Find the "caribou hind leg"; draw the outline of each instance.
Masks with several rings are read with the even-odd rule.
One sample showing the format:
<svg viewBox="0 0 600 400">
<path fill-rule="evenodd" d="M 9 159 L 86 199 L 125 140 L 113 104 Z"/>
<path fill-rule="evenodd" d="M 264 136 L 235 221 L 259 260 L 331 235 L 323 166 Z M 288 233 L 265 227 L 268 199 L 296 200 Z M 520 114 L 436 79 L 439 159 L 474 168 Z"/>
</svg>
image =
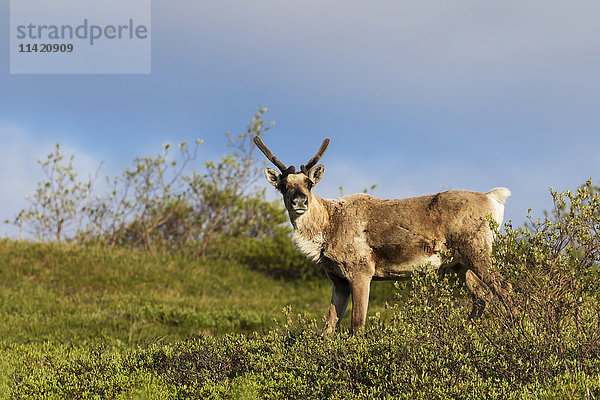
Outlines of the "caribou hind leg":
<svg viewBox="0 0 600 400">
<path fill-rule="evenodd" d="M 479 243 L 484 243 L 478 249 L 476 245 L 477 241 L 471 241 L 466 252 L 470 257 L 464 268 L 464 281 L 467 287 L 473 296 L 473 307 L 470 317 L 472 319 L 476 319 L 481 316 L 487 304 L 491 299 L 493 295 L 497 296 L 502 302 L 505 307 L 510 309 L 512 305 L 510 294 L 511 287 L 509 283 L 505 281 L 499 273 L 490 271 L 491 267 L 491 260 L 492 240 L 489 235 L 483 234 Z"/>
<path fill-rule="evenodd" d="M 469 318 L 471 320 L 477 319 L 482 315 L 487 303 L 490 299 L 491 293 L 488 286 L 484 282 L 483 280 L 479 278 L 475 272 L 465 266 L 465 264 L 456 262 L 450 266 L 440 269 L 440 277 L 442 277 L 450 270 L 456 273 L 460 280 L 464 284 L 471 294 L 473 303 Z"/>
<path fill-rule="evenodd" d="M 477 319 L 482 315 L 487 304 L 491 299 L 491 293 L 489 288 L 471 269 L 465 271 L 465 282 L 466 286 L 471 293 L 473 300 L 473 304 L 469 319 L 473 320 Z"/>
<path fill-rule="evenodd" d="M 468 269 L 465 274 L 465 281 L 467 288 L 471 291 L 473 298 L 473 307 L 470 315 L 470 319 L 476 319 L 480 317 L 484 310 L 487 304 L 491 300 L 492 295 L 496 295 L 507 309 L 512 309 L 512 301 L 510 293 L 511 287 L 510 283 L 506 282 L 499 274 L 485 274 L 487 279 L 487 283 L 472 270 Z"/>
</svg>

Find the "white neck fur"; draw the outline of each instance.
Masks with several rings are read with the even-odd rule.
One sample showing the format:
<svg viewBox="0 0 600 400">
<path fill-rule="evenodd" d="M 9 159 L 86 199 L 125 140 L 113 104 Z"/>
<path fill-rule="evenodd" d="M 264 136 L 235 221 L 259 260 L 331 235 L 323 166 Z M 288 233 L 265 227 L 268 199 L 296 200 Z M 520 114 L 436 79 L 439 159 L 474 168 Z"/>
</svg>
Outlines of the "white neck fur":
<svg viewBox="0 0 600 400">
<path fill-rule="evenodd" d="M 324 242 L 324 231 L 326 227 L 328 219 L 328 215 L 327 210 L 323 203 L 323 200 L 316 196 L 312 195 L 310 201 L 308 210 L 302 215 L 295 218 L 292 222 L 294 228 L 293 232 L 292 241 L 299 251 L 312 261 L 319 262 Z"/>
</svg>

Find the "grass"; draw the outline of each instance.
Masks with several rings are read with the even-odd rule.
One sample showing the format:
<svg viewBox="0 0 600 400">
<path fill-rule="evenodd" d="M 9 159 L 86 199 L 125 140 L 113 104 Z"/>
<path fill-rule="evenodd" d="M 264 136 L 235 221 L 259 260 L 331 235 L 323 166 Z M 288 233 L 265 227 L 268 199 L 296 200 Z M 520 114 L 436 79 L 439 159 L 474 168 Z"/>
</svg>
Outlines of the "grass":
<svg viewBox="0 0 600 400">
<path fill-rule="evenodd" d="M 288 305 L 296 312 L 321 320 L 328 308 L 331 288 L 326 278 L 318 281 L 283 281 L 255 272 L 234 262 L 222 261 L 192 261 L 176 256 L 153 256 L 144 252 L 121 249 L 85 248 L 68 244 L 59 245 L 0 240 L 0 337 L 13 343 L 80 343 L 91 340 L 97 340 L 116 345 L 134 345 L 159 340 L 168 342 L 199 334 L 221 335 L 227 333 L 265 332 L 284 319 L 282 309 Z M 385 301 L 393 301 L 395 290 L 391 282 L 376 282 L 373 286 L 370 314 L 385 312 Z"/>
<path fill-rule="evenodd" d="M 283 309 L 291 306 L 294 312 L 321 321 L 328 308 L 331 288 L 326 278 L 315 281 L 289 281 L 275 279 L 232 261 L 195 261 L 171 255 L 156 256 L 140 251 L 94 247 L 86 248 L 70 244 L 49 244 L 1 239 L 0 247 L 0 398 L 169 398 L 177 386 L 166 389 L 160 378 L 152 370 L 135 368 L 156 345 L 167 350 L 181 341 L 232 334 L 266 333 L 285 321 Z M 393 299 L 395 290 L 392 282 L 374 284 L 371 313 L 385 312 L 385 302 Z"/>
</svg>

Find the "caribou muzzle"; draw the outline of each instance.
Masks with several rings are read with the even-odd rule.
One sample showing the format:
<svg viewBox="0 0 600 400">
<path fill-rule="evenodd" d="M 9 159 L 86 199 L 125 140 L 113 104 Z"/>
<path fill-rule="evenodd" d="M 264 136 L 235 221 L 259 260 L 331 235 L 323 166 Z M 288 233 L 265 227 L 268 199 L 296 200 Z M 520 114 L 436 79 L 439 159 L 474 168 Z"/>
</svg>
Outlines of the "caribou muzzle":
<svg viewBox="0 0 600 400">
<path fill-rule="evenodd" d="M 305 213 L 308 209 L 308 197 L 303 193 L 299 192 L 293 194 L 290 201 L 292 209 L 297 215 L 301 215 Z"/>
</svg>

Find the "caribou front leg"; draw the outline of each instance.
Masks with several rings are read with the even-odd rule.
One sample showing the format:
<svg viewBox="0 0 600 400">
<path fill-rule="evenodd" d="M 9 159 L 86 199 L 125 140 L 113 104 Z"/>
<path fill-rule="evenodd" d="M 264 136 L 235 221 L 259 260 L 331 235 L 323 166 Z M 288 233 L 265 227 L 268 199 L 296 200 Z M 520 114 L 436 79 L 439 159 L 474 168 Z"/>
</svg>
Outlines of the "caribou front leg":
<svg viewBox="0 0 600 400">
<path fill-rule="evenodd" d="M 351 333 L 354 334 L 365 325 L 369 300 L 370 286 L 372 276 L 361 274 L 355 277 L 354 278 L 351 283 L 352 297 L 352 310 Z"/>
<path fill-rule="evenodd" d="M 347 307 L 351 292 L 349 281 L 334 276 L 328 275 L 332 282 L 332 296 L 326 324 L 323 332 L 327 335 L 333 334 L 338 327 Z"/>
</svg>

